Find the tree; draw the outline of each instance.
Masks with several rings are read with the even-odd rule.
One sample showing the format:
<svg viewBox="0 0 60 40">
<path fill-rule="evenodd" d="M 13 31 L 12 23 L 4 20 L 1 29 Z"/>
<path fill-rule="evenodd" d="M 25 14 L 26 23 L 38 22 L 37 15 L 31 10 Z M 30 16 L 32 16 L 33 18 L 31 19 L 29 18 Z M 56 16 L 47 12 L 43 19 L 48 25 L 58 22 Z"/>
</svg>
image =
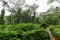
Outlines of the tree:
<svg viewBox="0 0 60 40">
<path fill-rule="evenodd" d="M 8 1 L 6 2 L 4 1 L 5 4 L 8 4 L 6 5 L 7 9 L 4 9 L 12 13 L 12 17 L 14 14 L 16 16 L 16 20 L 14 20 L 16 22 L 14 23 L 19 23 L 21 15 L 20 14 L 21 10 L 22 12 L 21 8 L 22 4 L 23 5 L 25 1 L 23 0 L 9 0 L 9 3 Z M 15 18 L 10 19 L 12 20 Z"/>
<path fill-rule="evenodd" d="M 24 0 L 18 0 L 15 4 L 14 0 L 13 2 L 9 2 L 14 4 L 13 8 L 9 7 L 10 9 L 9 10 L 10 12 L 15 13 L 16 17 L 16 23 L 19 23 L 21 19 L 20 20 L 21 15 L 20 11 L 21 13 L 21 5 L 25 4 L 24 3 Z M 22 1 L 23 1 L 23 2 L 22 3 Z M 12 10 L 13 11 L 11 11 L 11 10 Z"/>
<path fill-rule="evenodd" d="M 7 2 L 3 1 L 3 5 L 2 3 L 3 7 L 3 9 L 1 11 L 1 17 L 0 18 L 1 18 L 0 22 L 2 23 L 0 24 L 4 24 L 4 20 L 5 12 L 5 7 L 7 4 Z"/>
<path fill-rule="evenodd" d="M 54 2 L 56 0 L 48 0 L 48 2 L 46 3 L 50 4 Z"/>
<path fill-rule="evenodd" d="M 38 5 L 34 4 L 32 5 L 34 6 L 30 6 L 30 7 L 32 11 L 31 13 L 33 13 L 32 20 L 34 24 L 36 21 L 36 11 L 35 11 L 38 7 Z"/>
</svg>

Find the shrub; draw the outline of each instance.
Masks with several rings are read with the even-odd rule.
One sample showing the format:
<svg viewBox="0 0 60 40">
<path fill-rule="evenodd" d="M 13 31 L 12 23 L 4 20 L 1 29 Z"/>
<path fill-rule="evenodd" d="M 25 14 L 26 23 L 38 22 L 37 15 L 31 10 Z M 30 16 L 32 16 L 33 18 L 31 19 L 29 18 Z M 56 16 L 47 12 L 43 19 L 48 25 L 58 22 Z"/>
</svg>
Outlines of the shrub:
<svg viewBox="0 0 60 40">
<path fill-rule="evenodd" d="M 52 33 L 57 39 L 58 40 L 60 40 L 60 26 L 58 25 L 53 25 L 49 27 L 51 28 L 50 29 Z"/>
<path fill-rule="evenodd" d="M 41 30 L 34 30 L 27 32 L 23 33 L 26 35 L 23 36 L 23 40 L 50 40 L 48 32 L 43 29 L 39 29 Z"/>
<path fill-rule="evenodd" d="M 2 25 L 0 26 L 0 38 L 1 40 L 49 40 L 49 35 L 48 32 L 45 29 L 39 28 L 39 25 L 35 24 L 33 25 L 33 24 L 30 24 L 28 23 L 28 24 L 14 24 L 14 25 Z M 24 31 L 24 30 L 26 30 Z M 25 28 L 25 29 L 24 29 Z"/>
<path fill-rule="evenodd" d="M 45 23 L 42 23 L 40 27 L 42 27 L 46 29 L 49 25 Z"/>
</svg>

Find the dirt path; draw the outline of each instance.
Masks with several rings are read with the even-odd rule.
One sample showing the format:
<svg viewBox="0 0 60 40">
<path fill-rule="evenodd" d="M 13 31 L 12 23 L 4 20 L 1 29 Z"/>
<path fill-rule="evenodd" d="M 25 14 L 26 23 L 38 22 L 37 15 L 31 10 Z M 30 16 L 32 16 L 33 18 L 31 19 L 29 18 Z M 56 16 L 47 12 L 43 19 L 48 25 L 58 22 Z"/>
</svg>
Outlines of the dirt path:
<svg viewBox="0 0 60 40">
<path fill-rule="evenodd" d="M 47 28 L 48 34 L 49 32 L 50 40 L 56 40 L 56 38 L 54 37 L 49 29 L 50 28 Z"/>
</svg>

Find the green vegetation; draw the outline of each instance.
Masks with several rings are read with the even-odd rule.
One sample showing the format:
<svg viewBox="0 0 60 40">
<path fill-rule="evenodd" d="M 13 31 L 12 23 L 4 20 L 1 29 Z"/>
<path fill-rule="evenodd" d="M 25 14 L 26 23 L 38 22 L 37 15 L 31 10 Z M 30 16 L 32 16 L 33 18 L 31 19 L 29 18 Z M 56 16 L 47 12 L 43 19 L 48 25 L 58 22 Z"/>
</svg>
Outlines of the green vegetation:
<svg viewBox="0 0 60 40">
<path fill-rule="evenodd" d="M 20 24 L 8 25 L 0 25 L 0 39 L 3 40 L 50 40 L 48 32 L 44 29 L 39 26 L 41 25 L 36 24 L 26 23 L 22 23 Z"/>
<path fill-rule="evenodd" d="M 47 12 L 40 13 L 38 16 L 36 10 L 38 8 L 38 5 L 37 4 L 34 4 L 31 6 L 27 4 L 25 5 L 24 3 L 25 3 L 25 0 L 19 0 L 15 2 L 15 0 L 12 1 L 11 0 L 9 0 L 9 2 L 3 0 L 1 0 L 1 2 L 3 7 L 3 9 L 1 10 L 1 15 L 0 15 L 0 40 L 50 40 L 51 38 L 50 38 L 50 34 L 49 33 L 51 31 L 51 35 L 52 35 L 57 38 L 57 40 L 60 40 L 60 7 L 56 7 L 54 9 L 52 9 L 52 12 L 50 8 Z M 5 16 L 5 12 L 6 10 L 9 11 L 11 14 L 7 16 Z M 26 6 L 27 8 L 26 10 L 23 10 L 23 8 L 22 8 L 23 5 L 24 7 Z M 54 0 L 50 0 L 50 2 L 53 2 Z M 13 6 L 11 7 L 11 6 Z M 48 29 L 48 30 L 47 30 Z M 49 30 L 50 29 L 50 30 Z M 49 31 L 49 32 L 48 31 Z"/>
<path fill-rule="evenodd" d="M 48 34 L 47 30 L 42 27 L 41 28 L 39 24 L 27 23 L 21 23 L 19 24 L 7 25 L 0 25 L 0 40 L 50 40 L 49 34 Z M 60 40 L 60 25 L 50 25 L 50 27 L 49 27 L 53 35 L 59 40 Z"/>
<path fill-rule="evenodd" d="M 51 25 L 50 28 L 51 31 L 55 37 L 59 40 L 60 40 L 60 25 Z"/>
</svg>

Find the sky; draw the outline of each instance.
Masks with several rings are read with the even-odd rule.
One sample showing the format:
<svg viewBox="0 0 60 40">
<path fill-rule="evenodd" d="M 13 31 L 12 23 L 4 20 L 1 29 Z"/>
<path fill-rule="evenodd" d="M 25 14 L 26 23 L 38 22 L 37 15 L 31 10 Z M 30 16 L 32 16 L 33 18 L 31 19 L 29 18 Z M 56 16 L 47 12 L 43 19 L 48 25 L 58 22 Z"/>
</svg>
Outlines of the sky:
<svg viewBox="0 0 60 40">
<path fill-rule="evenodd" d="M 39 7 L 35 10 L 38 12 L 45 12 L 52 6 L 57 7 L 55 6 L 60 6 L 60 4 L 57 2 L 56 1 L 48 5 L 48 3 L 47 5 L 48 0 L 36 0 L 38 1 L 32 0 L 24 0 L 27 2 L 24 4 L 33 5 L 34 3 L 37 4 Z M 5 10 L 5 15 L 10 15 L 10 12 L 6 11 Z M 1 1 L 0 3 L 0 12 L 3 8 L 1 4 Z"/>
<path fill-rule="evenodd" d="M 26 3 L 30 5 L 33 5 L 34 3 L 38 5 L 40 7 L 37 8 L 37 12 L 42 12 L 46 11 L 49 7 L 47 4 L 48 0 L 37 0 L 39 1 L 32 0 L 34 1 L 30 0 L 26 0 Z"/>
</svg>

